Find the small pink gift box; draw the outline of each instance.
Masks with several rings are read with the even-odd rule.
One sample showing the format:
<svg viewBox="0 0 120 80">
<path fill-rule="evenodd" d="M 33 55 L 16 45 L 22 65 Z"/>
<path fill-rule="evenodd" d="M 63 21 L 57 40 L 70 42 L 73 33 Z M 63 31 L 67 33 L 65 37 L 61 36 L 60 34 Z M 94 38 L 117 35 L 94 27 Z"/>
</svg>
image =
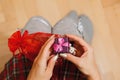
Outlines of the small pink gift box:
<svg viewBox="0 0 120 80">
<path fill-rule="evenodd" d="M 60 38 L 56 38 L 54 43 L 53 46 L 54 53 L 68 53 L 70 48 L 70 44 L 68 38 L 66 37 L 58 37 Z"/>
</svg>

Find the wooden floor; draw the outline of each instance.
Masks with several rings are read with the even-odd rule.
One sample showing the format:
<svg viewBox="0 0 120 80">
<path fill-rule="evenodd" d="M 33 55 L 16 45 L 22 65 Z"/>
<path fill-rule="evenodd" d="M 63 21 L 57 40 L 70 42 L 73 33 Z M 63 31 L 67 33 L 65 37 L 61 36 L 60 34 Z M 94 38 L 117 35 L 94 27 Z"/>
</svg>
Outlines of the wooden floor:
<svg viewBox="0 0 120 80">
<path fill-rule="evenodd" d="M 76 10 L 78 13 L 79 14 L 85 14 L 89 16 L 92 21 L 94 25 L 94 31 L 95 29 L 94 35 L 93 44 L 92 44 L 94 48 L 96 60 L 101 72 L 103 79 L 104 80 L 120 80 L 120 35 L 120 0 L 0 0 L 0 71 L 2 70 L 4 65 L 12 56 L 8 48 L 7 44 L 7 40 L 10 35 L 17 30 L 15 29 L 18 28 L 22 28 L 26 23 L 30 17 L 35 16 L 42 16 L 44 17 L 53 25 L 60 19 L 70 11 L 72 10 Z"/>
</svg>

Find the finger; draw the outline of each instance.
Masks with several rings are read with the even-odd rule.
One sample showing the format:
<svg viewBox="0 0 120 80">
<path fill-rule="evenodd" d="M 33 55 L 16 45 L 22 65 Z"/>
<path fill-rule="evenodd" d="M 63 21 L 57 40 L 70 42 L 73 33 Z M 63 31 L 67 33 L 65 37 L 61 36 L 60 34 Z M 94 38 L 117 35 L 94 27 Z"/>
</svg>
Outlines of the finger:
<svg viewBox="0 0 120 80">
<path fill-rule="evenodd" d="M 46 71 L 52 73 L 55 65 L 55 63 L 58 57 L 58 55 L 57 55 L 53 57 L 49 60 L 48 64 L 47 69 Z"/>
<path fill-rule="evenodd" d="M 70 54 L 66 53 L 62 54 L 59 55 L 64 58 L 73 63 L 76 65 L 78 64 L 79 60 L 79 58 Z"/>
<path fill-rule="evenodd" d="M 88 53 L 89 52 L 85 52 L 81 57 L 82 58 L 87 57 Z"/>
<path fill-rule="evenodd" d="M 89 45 L 81 38 L 77 36 L 69 34 L 66 34 L 66 36 L 73 40 L 78 42 L 81 46 L 89 48 Z"/>
<path fill-rule="evenodd" d="M 56 55 L 51 55 L 48 57 L 48 61 L 49 60 L 54 56 Z"/>
<path fill-rule="evenodd" d="M 45 43 L 43 46 L 44 46 L 45 49 L 46 47 L 46 46 L 51 40 L 55 38 L 55 35 L 52 35 Z"/>
<path fill-rule="evenodd" d="M 50 37 L 45 43 L 42 47 L 40 51 L 40 55 L 39 53 L 38 58 L 46 59 L 47 60 L 49 56 L 50 52 L 50 48 L 54 42 L 55 38 L 54 35 Z"/>
</svg>

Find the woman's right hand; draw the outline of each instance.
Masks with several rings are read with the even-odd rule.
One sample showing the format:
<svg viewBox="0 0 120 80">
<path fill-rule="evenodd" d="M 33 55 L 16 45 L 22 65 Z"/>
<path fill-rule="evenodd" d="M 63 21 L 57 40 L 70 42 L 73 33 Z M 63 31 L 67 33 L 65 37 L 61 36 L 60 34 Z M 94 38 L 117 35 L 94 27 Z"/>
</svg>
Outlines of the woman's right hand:
<svg viewBox="0 0 120 80">
<path fill-rule="evenodd" d="M 68 34 L 66 36 L 72 41 L 73 41 L 76 46 L 75 48 L 78 50 L 84 50 L 82 52 L 82 56 L 75 56 L 70 54 L 64 53 L 66 54 L 60 54 L 60 56 L 65 58 L 75 64 L 79 70 L 83 72 L 85 74 L 89 76 L 89 80 L 101 80 L 99 72 L 96 64 L 94 56 L 92 47 L 86 43 L 83 39 L 77 36 Z M 81 53 L 79 51 L 75 54 L 80 55 Z M 81 48 L 83 49 L 80 49 Z"/>
</svg>

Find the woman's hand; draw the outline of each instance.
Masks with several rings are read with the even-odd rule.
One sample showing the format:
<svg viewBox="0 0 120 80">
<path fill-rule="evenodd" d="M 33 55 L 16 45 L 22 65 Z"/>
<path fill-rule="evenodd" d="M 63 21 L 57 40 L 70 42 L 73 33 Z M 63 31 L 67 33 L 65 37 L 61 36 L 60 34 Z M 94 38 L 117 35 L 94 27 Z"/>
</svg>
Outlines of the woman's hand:
<svg viewBox="0 0 120 80">
<path fill-rule="evenodd" d="M 89 80 L 100 80 L 100 75 L 95 61 L 92 47 L 86 43 L 83 39 L 74 35 L 66 35 L 70 40 L 74 42 L 74 45 L 77 50 L 78 50 L 76 54 L 78 56 L 74 56 L 70 54 L 65 53 L 67 54 L 61 54 L 59 55 L 65 58 L 70 61 L 76 65 L 78 69 L 84 73 L 89 76 Z M 81 54 L 82 51 L 82 56 L 80 56 Z"/>
<path fill-rule="evenodd" d="M 54 66 L 56 61 L 58 57 L 59 56 L 49 56 L 51 52 L 50 49 L 53 43 L 54 43 L 54 38 L 55 40 L 54 36 L 54 35 L 50 37 L 42 47 L 38 55 L 34 61 L 32 68 L 28 76 L 27 80 L 50 80 L 50 79 L 52 75 Z"/>
</svg>

